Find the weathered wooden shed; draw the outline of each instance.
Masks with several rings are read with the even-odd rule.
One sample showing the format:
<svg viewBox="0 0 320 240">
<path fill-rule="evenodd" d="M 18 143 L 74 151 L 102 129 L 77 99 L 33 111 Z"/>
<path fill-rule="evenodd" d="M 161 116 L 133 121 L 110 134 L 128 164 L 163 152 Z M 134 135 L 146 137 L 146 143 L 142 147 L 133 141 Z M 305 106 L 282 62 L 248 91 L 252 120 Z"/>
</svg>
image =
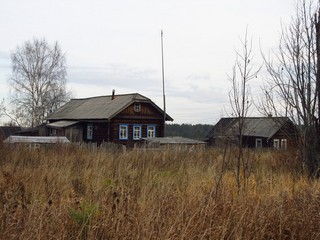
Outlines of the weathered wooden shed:
<svg viewBox="0 0 320 240">
<path fill-rule="evenodd" d="M 29 148 L 38 148 L 42 146 L 45 146 L 57 144 L 67 144 L 71 142 L 65 137 L 63 136 L 19 136 L 11 135 L 2 142 L 6 144 L 11 144 L 21 146 L 26 146 Z"/>
<path fill-rule="evenodd" d="M 205 149 L 206 143 L 206 142 L 188 138 L 180 137 L 158 137 L 154 138 L 145 138 L 143 147 L 145 148 L 158 149 L 178 149 L 180 150 L 193 149 L 201 150 Z"/>
<path fill-rule="evenodd" d="M 244 117 L 242 138 L 243 146 L 251 148 L 263 148 L 270 147 L 278 149 L 296 148 L 297 141 L 299 134 L 296 127 L 290 119 L 285 117 Z M 209 133 L 207 141 L 210 146 L 224 146 L 229 143 L 237 143 L 239 140 L 239 118 L 221 118 L 219 122 L 215 125 Z"/>
<path fill-rule="evenodd" d="M 0 126 L 0 139 L 4 140 L 5 139 L 12 135 L 13 135 L 18 132 L 21 131 L 21 127 L 15 126 Z"/>
</svg>

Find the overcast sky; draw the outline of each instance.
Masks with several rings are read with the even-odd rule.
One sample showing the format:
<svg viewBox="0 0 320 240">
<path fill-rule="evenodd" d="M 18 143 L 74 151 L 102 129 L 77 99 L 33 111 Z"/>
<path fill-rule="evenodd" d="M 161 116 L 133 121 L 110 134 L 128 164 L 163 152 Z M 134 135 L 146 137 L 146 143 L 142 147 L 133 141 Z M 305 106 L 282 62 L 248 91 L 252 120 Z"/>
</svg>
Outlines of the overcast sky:
<svg viewBox="0 0 320 240">
<path fill-rule="evenodd" d="M 252 38 L 255 55 L 254 66 L 258 67 L 260 63 L 260 47 L 265 53 L 278 46 L 281 28 L 281 22 L 288 23 L 294 12 L 294 0 L 148 0 L 57 0 L 53 1 L 39 0 L 0 0 L 1 5 L 0 10 L 0 98 L 7 98 L 9 94 L 7 80 L 11 72 L 10 53 L 25 42 L 34 38 L 44 38 L 51 44 L 57 41 L 66 55 L 68 70 L 67 88 L 72 92 L 74 98 L 108 95 L 115 89 L 117 94 L 133 93 L 137 92 L 151 99 L 162 108 L 161 42 L 160 33 L 163 28 L 164 36 L 165 87 L 168 114 L 175 119 L 174 123 L 206 123 L 215 124 L 222 116 L 226 117 L 229 107 L 228 93 L 231 86 L 227 76 L 232 73 L 232 67 L 235 61 L 235 50 L 240 49 L 240 40 L 243 36 L 248 25 L 248 35 Z M 265 78 L 263 70 L 252 84 L 253 93 L 258 94 L 259 87 Z"/>
</svg>

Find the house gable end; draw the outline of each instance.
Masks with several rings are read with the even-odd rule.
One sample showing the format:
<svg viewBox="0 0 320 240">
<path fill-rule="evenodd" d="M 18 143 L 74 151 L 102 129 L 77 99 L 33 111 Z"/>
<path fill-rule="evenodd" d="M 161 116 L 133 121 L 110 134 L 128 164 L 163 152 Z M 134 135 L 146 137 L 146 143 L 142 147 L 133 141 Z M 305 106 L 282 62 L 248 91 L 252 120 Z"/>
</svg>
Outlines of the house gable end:
<svg viewBox="0 0 320 240">
<path fill-rule="evenodd" d="M 163 113 L 161 112 L 150 103 L 146 102 L 133 102 L 128 106 L 114 116 L 112 117 L 115 118 L 129 118 L 138 119 L 142 118 L 157 119 L 162 119 L 163 117 Z"/>
</svg>

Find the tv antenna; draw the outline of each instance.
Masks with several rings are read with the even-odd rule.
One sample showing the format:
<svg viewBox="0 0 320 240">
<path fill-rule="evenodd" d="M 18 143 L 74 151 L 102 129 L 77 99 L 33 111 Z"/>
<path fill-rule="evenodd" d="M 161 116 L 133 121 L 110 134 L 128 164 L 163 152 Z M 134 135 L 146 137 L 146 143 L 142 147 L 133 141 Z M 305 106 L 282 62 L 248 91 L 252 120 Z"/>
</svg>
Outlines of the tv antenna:
<svg viewBox="0 0 320 240">
<path fill-rule="evenodd" d="M 164 60 L 163 43 L 163 30 L 161 30 L 161 48 L 162 64 L 162 77 L 163 93 L 163 106 L 164 104 L 163 111 L 164 109 L 163 119 L 164 123 L 163 124 L 163 136 L 165 136 L 165 130 L 166 126 L 165 128 L 166 120 L 166 105 L 165 94 L 165 90 L 164 73 Z"/>
</svg>

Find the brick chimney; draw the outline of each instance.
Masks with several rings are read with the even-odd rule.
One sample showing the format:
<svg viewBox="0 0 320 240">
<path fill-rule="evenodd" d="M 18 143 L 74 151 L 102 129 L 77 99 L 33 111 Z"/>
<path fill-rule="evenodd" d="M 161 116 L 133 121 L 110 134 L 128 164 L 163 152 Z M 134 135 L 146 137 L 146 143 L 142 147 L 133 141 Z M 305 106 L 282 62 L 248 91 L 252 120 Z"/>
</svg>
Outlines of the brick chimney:
<svg viewBox="0 0 320 240">
<path fill-rule="evenodd" d="M 112 96 L 111 100 L 114 100 L 115 98 L 115 90 L 113 88 L 112 92 Z"/>
</svg>

